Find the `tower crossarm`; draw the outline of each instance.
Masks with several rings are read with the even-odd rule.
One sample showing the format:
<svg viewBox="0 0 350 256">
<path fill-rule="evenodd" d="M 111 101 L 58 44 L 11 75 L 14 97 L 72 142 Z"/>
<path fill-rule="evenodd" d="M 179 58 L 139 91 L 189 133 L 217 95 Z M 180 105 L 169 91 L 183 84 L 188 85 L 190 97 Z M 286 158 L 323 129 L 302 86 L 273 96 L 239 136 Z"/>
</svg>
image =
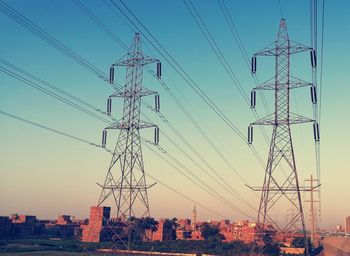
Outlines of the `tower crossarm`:
<svg viewBox="0 0 350 256">
<path fill-rule="evenodd" d="M 147 96 L 155 94 L 157 94 L 157 92 L 151 90 L 144 87 L 142 87 L 136 91 L 134 90 L 130 90 L 129 88 L 123 87 L 125 88 L 121 88 L 109 97 L 119 97 L 123 98 L 140 97 Z"/>
<path fill-rule="evenodd" d="M 285 125 L 300 124 L 304 123 L 313 122 L 315 121 L 309 118 L 305 117 L 304 117 L 300 115 L 292 113 L 289 113 L 289 117 L 285 119 L 276 119 L 276 115 L 275 114 L 271 114 L 250 124 L 251 125 L 274 125 L 272 126 Z"/>
<path fill-rule="evenodd" d="M 298 188 L 292 187 L 283 188 L 279 187 L 270 186 L 269 188 L 256 186 L 250 186 L 246 185 L 246 186 L 255 191 L 265 191 L 281 193 L 285 193 L 292 192 L 292 194 L 299 190 L 300 191 L 304 192 L 308 192 L 314 190 L 320 186 L 321 185 L 314 186 L 313 188 L 307 187 L 301 187 L 299 186 Z"/>
<path fill-rule="evenodd" d="M 147 65 L 153 63 L 158 62 L 159 60 L 142 54 L 141 52 L 133 52 L 133 56 L 135 57 L 129 57 L 132 55 L 129 53 L 123 57 L 123 58 L 114 63 L 112 66 L 124 66 L 128 67 L 141 66 Z"/>
<path fill-rule="evenodd" d="M 303 80 L 292 76 L 290 76 L 290 79 L 288 83 L 289 87 L 289 89 L 301 88 L 302 87 L 312 86 L 313 84 L 309 82 Z M 276 90 L 276 78 L 274 77 L 270 79 L 254 88 L 253 90 Z"/>
<path fill-rule="evenodd" d="M 124 123 L 120 121 L 114 123 L 104 129 L 114 129 L 125 130 L 129 130 L 130 128 L 130 124 L 128 123 Z M 158 127 L 155 124 L 144 121 L 139 121 L 139 122 L 134 124 L 133 127 L 137 129 L 149 128 L 154 127 Z"/>
<path fill-rule="evenodd" d="M 281 44 L 279 45 L 277 41 L 274 42 L 270 44 L 266 47 L 254 54 L 254 56 L 277 56 L 288 53 L 289 54 L 295 54 L 301 52 L 312 50 L 312 48 L 301 43 L 296 42 L 291 40 L 289 40 L 289 44 Z"/>
<path fill-rule="evenodd" d="M 124 185 L 126 186 L 112 185 L 102 185 L 98 183 L 96 184 L 101 187 L 103 189 L 113 190 L 124 189 L 130 189 L 130 186 Z M 152 187 L 158 183 L 154 183 L 152 184 L 147 186 L 141 185 L 133 185 L 132 188 L 134 190 L 142 190 L 146 188 L 148 189 Z"/>
</svg>

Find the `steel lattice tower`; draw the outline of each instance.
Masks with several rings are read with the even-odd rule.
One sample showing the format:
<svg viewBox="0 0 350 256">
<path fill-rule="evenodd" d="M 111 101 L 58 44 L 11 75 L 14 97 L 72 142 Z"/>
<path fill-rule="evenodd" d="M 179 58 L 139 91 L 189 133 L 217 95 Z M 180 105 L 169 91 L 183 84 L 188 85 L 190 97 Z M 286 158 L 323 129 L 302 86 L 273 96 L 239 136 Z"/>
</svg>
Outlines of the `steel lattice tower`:
<svg viewBox="0 0 350 256">
<path fill-rule="evenodd" d="M 312 120 L 290 112 L 290 90 L 295 88 L 307 86 L 313 88 L 313 84 L 290 76 L 290 55 L 301 52 L 311 50 L 311 48 L 289 40 L 285 19 L 281 19 L 276 41 L 254 55 L 252 59 L 252 73 L 255 74 L 256 70 L 256 56 L 273 56 L 275 59 L 275 76 L 270 80 L 254 88 L 251 94 L 251 106 L 254 108 L 256 104 L 256 90 L 273 90 L 275 98 L 275 109 L 274 113 L 251 124 L 248 129 L 248 137 L 249 143 L 252 143 L 253 135 L 253 125 L 272 125 L 273 129 L 264 181 L 262 187 L 253 187 L 254 190 L 261 191 L 261 195 L 258 213 L 257 222 L 259 231 L 258 234 L 260 242 L 264 235 L 269 234 L 269 226 L 273 226 L 273 231 L 282 234 L 290 234 L 294 224 L 300 222 L 305 241 L 307 241 L 306 236 L 305 224 L 301 196 L 300 191 L 304 189 L 300 187 L 293 146 L 291 132 L 291 125 L 309 122 L 314 122 Z M 278 225 L 274 220 L 271 215 L 273 211 L 280 210 L 284 211 L 288 208 L 294 209 L 295 214 L 285 223 Z M 308 247 L 305 246 L 306 253 L 308 254 Z"/>
<path fill-rule="evenodd" d="M 116 208 L 116 219 L 124 220 L 128 227 L 128 249 L 130 246 L 130 237 L 132 230 L 132 224 L 129 223 L 132 217 L 143 218 L 150 217 L 150 213 L 148 197 L 148 190 L 151 186 L 147 185 L 146 181 L 141 143 L 140 129 L 144 128 L 155 127 L 155 143 L 158 144 L 159 134 L 158 126 L 141 120 L 140 115 L 142 97 L 154 94 L 156 94 L 156 105 L 155 110 L 159 110 L 159 95 L 155 92 L 145 88 L 142 86 L 143 76 L 143 66 L 157 62 L 157 76 L 160 77 L 160 62 L 143 54 L 141 44 L 140 33 L 136 33 L 128 53 L 122 58 L 113 64 L 110 69 L 110 82 L 113 83 L 114 79 L 114 68 L 119 66 L 126 67 L 126 77 L 125 86 L 119 89 L 107 99 L 107 112 L 111 116 L 112 102 L 112 97 L 119 97 L 124 99 L 122 118 L 117 121 L 106 128 L 103 132 L 102 145 L 106 145 L 107 130 L 114 129 L 120 130 L 118 138 L 108 170 L 104 183 L 101 186 L 102 190 L 99 198 L 98 207 L 109 198 L 112 198 Z M 115 178 L 119 166 L 120 174 L 118 179 Z"/>
</svg>

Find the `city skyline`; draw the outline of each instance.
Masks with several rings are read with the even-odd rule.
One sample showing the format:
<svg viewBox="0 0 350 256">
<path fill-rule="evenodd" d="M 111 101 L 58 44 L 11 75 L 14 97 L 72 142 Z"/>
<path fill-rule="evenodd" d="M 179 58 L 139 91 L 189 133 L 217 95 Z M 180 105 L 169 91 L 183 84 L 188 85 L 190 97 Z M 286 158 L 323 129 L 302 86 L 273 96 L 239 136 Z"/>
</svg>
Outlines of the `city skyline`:
<svg viewBox="0 0 350 256">
<path fill-rule="evenodd" d="M 103 182 L 111 156 L 104 151 L 68 139 L 14 120 L 2 115 L 0 137 L 4 143 L 0 146 L 1 162 L 0 200 L 2 204 L 0 215 L 8 215 L 14 212 L 21 212 L 44 217 L 53 217 L 59 213 L 77 212 L 77 217 L 87 217 L 90 206 L 96 204 L 100 188 L 95 184 Z M 334 226 L 350 214 L 350 206 L 343 204 L 339 205 L 339 198 L 348 198 L 350 193 L 345 189 L 350 176 L 346 171 L 347 144 L 350 140 L 345 128 L 350 124 L 349 118 L 343 114 L 349 90 L 345 85 L 350 81 L 346 76 L 346 59 L 350 57 L 346 47 L 350 38 L 349 32 L 341 28 L 347 24 L 346 10 L 350 4 L 344 0 L 339 3 L 328 3 L 325 15 L 324 60 L 321 125 L 321 156 L 322 216 L 321 227 Z M 255 194 L 244 184 L 262 186 L 264 170 L 245 143 L 195 94 L 142 35 L 144 54 L 161 59 L 163 70 L 163 80 L 187 108 L 206 133 L 222 151 L 232 168 L 221 159 L 219 155 L 198 132 L 163 88 L 148 72 L 144 72 L 144 85 L 160 94 L 162 112 L 205 159 L 244 200 L 257 207 L 260 194 Z M 205 93 L 216 103 L 245 136 L 248 124 L 256 120 L 250 108 L 222 67 L 183 3 L 179 1 L 168 2 L 152 1 L 137 3 L 129 0 L 126 4 L 184 68 Z M 184 198 L 158 182 L 149 192 L 151 215 L 157 217 L 190 216 L 194 202 L 200 210 L 199 219 L 217 219 L 225 217 L 231 220 L 256 218 L 256 212 L 243 201 L 207 176 L 167 139 L 167 135 L 190 156 L 205 166 L 164 124 L 156 114 L 144 108 L 144 119 L 149 118 L 161 128 L 160 145 L 236 207 L 230 207 L 204 192 L 144 146 L 145 172 L 186 195 L 190 200 Z M 105 111 L 107 97 L 114 91 L 107 84 L 1 13 L 0 22 L 5 25 L 1 45 L 4 50 L 1 58 L 69 93 Z M 127 53 L 99 27 L 72 1 L 38 1 L 33 2 L 13 1 L 7 3 L 65 45 L 106 73 L 113 62 Z M 2 72 L 1 77 L 1 110 L 99 144 L 105 124 L 73 109 L 27 86 Z M 281 14 L 278 0 L 262 4 L 258 1 L 227 3 L 238 32 L 249 57 L 275 38 Z M 256 85 L 220 10 L 218 3 L 193 1 L 228 60 L 246 94 Z M 316 174 L 312 125 L 307 124 L 292 129 L 300 182 Z M 290 37 L 294 40 L 310 46 L 309 3 L 295 2 L 281 1 L 283 16 L 286 20 Z M 119 11 L 109 2 L 81 1 L 91 10 L 128 46 L 134 33 L 124 22 Z M 292 111 L 312 118 L 312 107 L 308 89 L 299 89 L 291 95 Z M 291 59 L 292 75 L 300 75 L 304 80 L 311 81 L 311 67 L 308 53 Z M 273 77 L 273 61 L 259 58 L 257 67 L 260 83 Z M 255 128 L 254 145 L 266 165 L 268 145 L 260 131 Z M 257 94 L 258 115 L 266 116 L 261 96 Z M 125 70 L 117 69 L 115 80 L 124 85 Z M 120 117 L 122 101 L 113 100 L 113 112 Z M 273 97 L 266 92 L 266 99 L 271 113 L 273 109 Z M 144 137 L 153 141 L 152 131 L 142 131 Z M 146 177 L 149 184 L 156 182 L 150 177 Z M 303 212 L 308 220 L 308 206 Z M 221 217 L 201 205 L 220 213 Z M 308 200 L 308 194 L 304 194 L 302 200 Z M 267 129 L 268 139 L 271 135 L 271 130 Z M 153 106 L 153 101 L 149 98 L 148 103 Z"/>
</svg>

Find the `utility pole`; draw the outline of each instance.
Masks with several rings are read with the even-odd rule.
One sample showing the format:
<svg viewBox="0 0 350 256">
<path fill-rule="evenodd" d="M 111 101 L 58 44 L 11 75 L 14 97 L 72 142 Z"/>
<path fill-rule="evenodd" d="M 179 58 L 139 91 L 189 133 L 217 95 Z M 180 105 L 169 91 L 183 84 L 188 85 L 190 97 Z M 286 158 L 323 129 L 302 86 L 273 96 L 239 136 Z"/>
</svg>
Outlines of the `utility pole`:
<svg viewBox="0 0 350 256">
<path fill-rule="evenodd" d="M 248 143 L 252 144 L 253 138 L 253 125 L 269 125 L 273 126 L 273 130 L 263 185 L 262 187 L 250 187 L 256 191 L 261 191 L 261 195 L 257 220 L 258 234 L 257 240 L 266 243 L 273 241 L 274 232 L 271 229 L 271 225 L 276 233 L 283 237 L 290 235 L 293 225 L 300 221 L 305 243 L 305 253 L 309 256 L 302 201 L 300 192 L 304 189 L 300 187 L 292 140 L 291 129 L 291 125 L 313 122 L 313 120 L 290 112 L 290 90 L 301 87 L 309 86 L 312 88 L 313 84 L 290 76 L 290 55 L 306 51 L 312 50 L 312 48 L 290 40 L 288 34 L 287 27 L 285 19 L 281 19 L 277 36 L 277 40 L 262 50 L 253 55 L 251 68 L 253 75 L 256 73 L 257 56 L 271 56 L 275 58 L 275 76 L 270 80 L 254 88 L 251 93 L 251 107 L 255 109 L 256 103 L 256 90 L 274 90 L 275 100 L 274 104 L 275 108 L 275 112 L 251 124 L 248 129 Z M 278 224 L 272 216 L 273 212 L 287 208 L 295 209 L 295 213 L 289 221 L 282 225 Z"/>
<path fill-rule="evenodd" d="M 319 203 L 319 200 L 315 200 L 314 197 L 314 192 L 319 192 L 315 190 L 314 183 L 319 184 L 319 180 L 313 178 L 313 174 L 309 177 L 311 178 L 304 181 L 310 183 L 310 200 L 306 200 L 305 202 L 310 203 L 310 225 L 311 241 L 314 246 L 319 246 L 319 242 L 317 234 L 318 226 L 317 210 L 315 207 L 315 203 Z"/>
</svg>

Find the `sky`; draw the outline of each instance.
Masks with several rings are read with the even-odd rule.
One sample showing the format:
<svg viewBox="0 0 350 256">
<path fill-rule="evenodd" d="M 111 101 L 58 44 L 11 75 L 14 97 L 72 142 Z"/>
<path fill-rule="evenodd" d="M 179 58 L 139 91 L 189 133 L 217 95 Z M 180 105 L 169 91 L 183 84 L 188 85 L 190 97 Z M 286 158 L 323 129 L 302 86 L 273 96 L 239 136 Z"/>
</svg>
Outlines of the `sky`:
<svg viewBox="0 0 350 256">
<path fill-rule="evenodd" d="M 100 192 L 96 182 L 102 183 L 111 159 L 105 151 L 4 116 L 0 114 L 0 204 L 0 215 L 8 215 L 15 212 L 35 215 L 41 218 L 54 218 L 59 214 L 70 214 L 82 218 L 87 218 L 90 206 L 96 204 Z M 350 215 L 350 205 L 343 200 L 350 197 L 348 163 L 350 137 L 346 131 L 350 124 L 346 103 L 349 92 L 348 66 L 350 34 L 348 16 L 350 1 L 326 1 L 325 12 L 321 125 L 321 227 L 328 228 L 344 222 L 346 216 Z M 247 145 L 202 100 L 151 45 L 140 31 L 144 53 L 162 61 L 163 80 L 228 159 L 230 166 L 226 164 L 181 111 L 174 101 L 155 78 L 144 71 L 143 86 L 159 92 L 161 100 L 161 112 L 238 195 L 257 208 L 259 200 L 259 192 L 253 192 L 245 185 L 262 186 L 264 170 Z M 158 0 L 142 1 L 128 0 L 124 2 L 128 7 L 180 65 L 245 136 L 248 125 L 257 119 L 220 63 L 182 1 L 164 1 Z M 203 166 L 203 162 L 170 130 L 154 112 L 144 108 L 144 118 L 150 118 L 166 136 L 159 137 L 161 146 L 235 206 L 229 207 L 197 187 L 146 147 L 143 147 L 145 171 L 186 196 L 181 196 L 158 182 L 149 192 L 151 216 L 190 218 L 193 206 L 197 204 L 198 220 L 223 219 L 238 220 L 256 216 L 256 211 L 205 174 L 187 156 L 194 158 Z M 108 84 L 8 17 L 0 11 L 1 34 L 0 39 L 0 58 L 105 111 L 107 98 L 114 92 Z M 125 50 L 113 40 L 84 13 L 73 1 L 13 0 L 3 1 L 83 58 L 107 74 L 110 65 L 126 54 Z M 308 1 L 292 1 L 278 0 L 225 1 L 245 49 L 249 57 L 275 40 L 281 15 L 286 19 L 290 39 L 310 46 L 310 7 Z M 5 74 L 0 71 L 0 110 L 93 142 L 100 145 L 102 131 L 107 125 Z M 219 7 L 218 2 L 193 0 L 195 6 L 247 95 L 256 85 Z M 301 184 L 312 175 L 316 176 L 314 144 L 311 123 L 292 127 L 292 133 L 299 178 Z M 109 1 L 80 0 L 127 46 L 131 43 L 134 33 L 116 7 Z M 312 110 L 308 87 L 291 92 L 291 111 L 312 118 Z M 308 52 L 291 57 L 291 75 L 309 81 L 312 77 Z M 258 58 L 257 73 L 260 83 L 274 76 L 274 60 L 270 58 Z M 254 145 L 265 163 L 268 155 L 268 144 L 260 130 L 255 127 Z M 122 104 L 121 99 L 113 99 L 113 114 L 120 117 Z M 259 94 L 256 108 L 260 117 L 267 115 Z M 125 69 L 117 68 L 115 78 L 120 84 L 124 83 Z M 267 91 L 264 95 L 271 113 L 274 106 L 273 95 Z M 117 132 L 108 134 L 108 147 L 112 148 L 117 136 Z M 142 130 L 142 136 L 152 140 L 153 130 Z M 286 209 L 280 209 L 275 216 L 281 220 Z M 169 137 L 187 154 L 184 154 L 165 137 Z M 306 219 L 308 219 L 308 204 L 304 202 Z M 271 137 L 271 127 L 266 127 L 267 136 Z M 144 100 L 153 105 L 153 97 Z M 310 196 L 303 192 L 303 202 Z M 116 5 L 121 6 L 120 0 L 115 0 Z M 147 177 L 150 184 L 155 181 Z"/>
</svg>

